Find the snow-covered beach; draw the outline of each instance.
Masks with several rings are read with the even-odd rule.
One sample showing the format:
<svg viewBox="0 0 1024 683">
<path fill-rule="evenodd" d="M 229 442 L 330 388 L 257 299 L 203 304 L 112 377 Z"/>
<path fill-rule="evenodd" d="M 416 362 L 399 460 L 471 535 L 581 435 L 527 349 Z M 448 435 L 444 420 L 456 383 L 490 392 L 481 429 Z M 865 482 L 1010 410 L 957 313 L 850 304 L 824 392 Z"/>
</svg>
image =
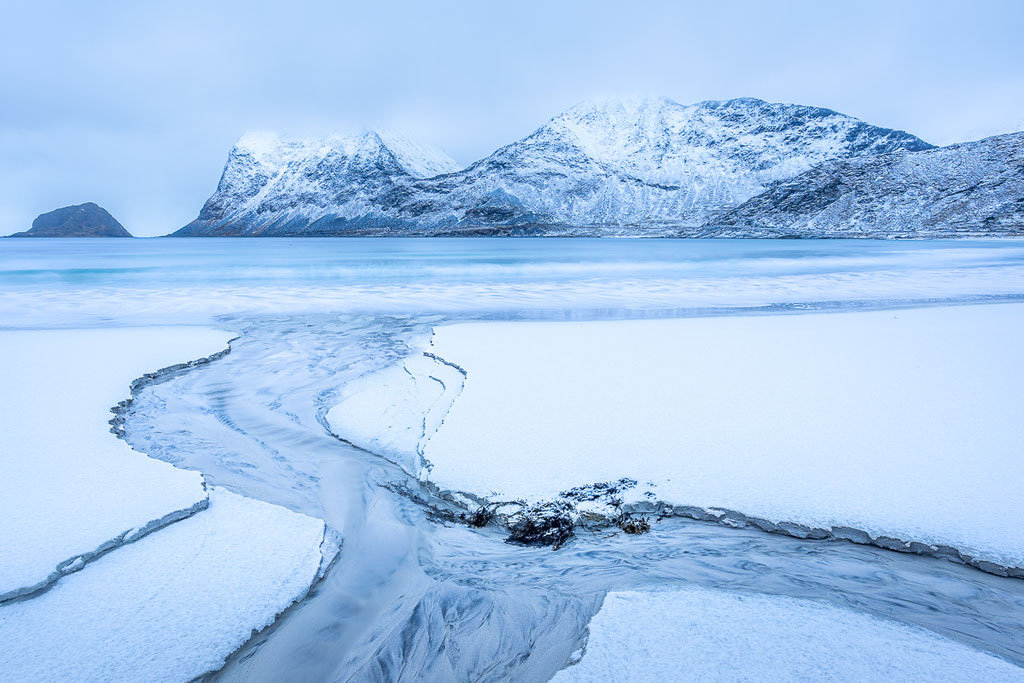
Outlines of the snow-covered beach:
<svg viewBox="0 0 1024 683">
<path fill-rule="evenodd" d="M 201 473 L 178 468 L 134 451 L 110 432 L 110 408 L 127 397 L 129 384 L 142 375 L 224 351 L 232 333 L 202 327 L 76 329 L 70 330 L 0 331 L 0 413 L 4 417 L 3 476 L 0 492 L 0 537 L 4 540 L 0 613 L 0 678 L 12 681 L 79 680 L 188 680 L 220 667 L 227 656 L 309 590 L 331 549 L 322 521 L 208 486 Z"/>
<path fill-rule="evenodd" d="M 722 646 L 694 676 L 729 678 L 731 670 L 768 667 L 792 678 L 859 675 L 900 679 L 972 671 L 1012 680 L 1023 662 L 1024 582 L 991 573 L 1020 564 L 1020 537 L 1012 523 L 1019 471 L 1017 401 L 1024 251 L 1015 242 L 914 244 L 652 243 L 485 241 L 186 243 L 171 241 L 104 246 L 120 255 L 27 245 L 0 265 L 4 422 L 5 536 L 18 542 L 0 565 L 11 598 L 0 604 L 1 677 L 19 680 L 186 680 L 213 669 L 213 680 L 417 677 L 424 680 L 606 678 L 628 663 L 634 673 L 678 671 L 678 655 Z M 572 499 L 581 525 L 559 551 L 508 544 L 500 519 L 478 528 L 464 522 L 487 500 L 549 501 L 581 485 L 597 495 Z M 628 535 L 609 524 L 614 500 L 652 525 L 646 534 Z M 835 536 L 940 555 L 935 558 L 816 538 L 823 529 Z M 626 641 L 647 668 L 618 656 Z M 603 495 L 592 484 L 636 480 Z M 811 656 L 840 647 L 854 648 L 842 657 Z M 830 627 L 842 637 L 811 639 Z M 952 561 L 966 557 L 988 573 Z"/>
<path fill-rule="evenodd" d="M 622 681 L 678 680 L 731 681 L 752 679 L 798 681 L 844 680 L 939 681 L 990 680 L 1024 681 L 1024 671 L 1006 662 L 937 637 L 927 631 L 877 619 L 815 601 L 702 589 L 609 592 L 602 609 L 591 623 L 586 653 L 581 662 L 558 673 L 554 682 L 609 680 Z"/>
<path fill-rule="evenodd" d="M 649 682 L 1024 683 L 1024 40 L 1024 2 L 642 2 L 73 2 L 7 2 L 0 27 L 0 207 L 0 683 L 432 683 Z"/>
<path fill-rule="evenodd" d="M 728 509 L 778 525 L 798 525 L 859 538 L 853 530 L 927 548 L 951 547 L 974 560 L 1019 570 L 1024 567 L 1024 538 L 1017 523 L 1019 482 L 1024 481 L 1024 431 L 1019 394 L 1024 368 L 1015 358 L 1024 344 L 1024 305 L 1006 304 L 780 316 L 749 316 L 650 321 L 562 323 L 473 323 L 437 327 L 425 353 L 348 386 L 349 396 L 328 414 L 333 428 L 342 437 L 406 463 L 428 462 L 431 469 L 421 474 L 443 488 L 496 500 L 552 501 L 574 487 L 632 479 L 619 498 L 655 511 L 691 505 L 720 518 Z"/>
<path fill-rule="evenodd" d="M 201 474 L 178 469 L 136 453 L 109 433 L 110 407 L 126 397 L 127 385 L 142 374 L 179 362 L 210 355 L 224 348 L 231 334 L 217 330 L 182 327 L 161 329 L 46 331 L 8 331 L 0 334 L 0 361 L 3 365 L 4 391 L 0 392 L 0 408 L 5 420 L 4 476 L 0 498 L 0 536 L 9 541 L 0 575 L 0 598 L 8 599 L 44 587 L 59 577 L 64 567 L 79 566 L 91 556 L 159 526 L 190 515 L 206 506 L 208 497 Z"/>
</svg>

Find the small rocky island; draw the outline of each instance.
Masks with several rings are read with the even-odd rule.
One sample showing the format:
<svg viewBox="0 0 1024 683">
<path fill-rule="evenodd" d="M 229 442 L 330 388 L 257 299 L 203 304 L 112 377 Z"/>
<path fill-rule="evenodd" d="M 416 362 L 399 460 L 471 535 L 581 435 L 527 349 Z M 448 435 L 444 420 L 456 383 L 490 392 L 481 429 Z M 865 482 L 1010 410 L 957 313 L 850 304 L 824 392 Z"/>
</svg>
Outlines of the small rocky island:
<svg viewBox="0 0 1024 683">
<path fill-rule="evenodd" d="M 65 207 L 40 215 L 34 220 L 30 230 L 13 234 L 12 237 L 133 237 L 126 229 L 103 208 L 92 202 Z"/>
</svg>

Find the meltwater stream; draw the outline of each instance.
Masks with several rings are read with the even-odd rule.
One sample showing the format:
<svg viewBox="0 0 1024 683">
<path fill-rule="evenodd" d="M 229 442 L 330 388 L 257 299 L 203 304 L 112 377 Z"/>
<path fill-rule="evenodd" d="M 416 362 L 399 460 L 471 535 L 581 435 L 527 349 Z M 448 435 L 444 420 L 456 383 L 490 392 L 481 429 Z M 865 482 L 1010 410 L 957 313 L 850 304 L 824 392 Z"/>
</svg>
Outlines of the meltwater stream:
<svg viewBox="0 0 1024 683">
<path fill-rule="evenodd" d="M 398 359 L 434 325 L 466 314 L 408 316 L 353 314 L 263 315 L 222 320 L 240 334 L 228 356 L 142 387 L 125 418 L 126 439 L 141 452 L 204 472 L 210 482 L 323 519 L 345 537 L 341 556 L 310 596 L 245 645 L 211 680 L 524 680 L 545 680 L 580 654 L 586 640 L 586 627 L 608 590 L 659 585 L 695 585 L 825 600 L 876 615 L 918 625 L 1024 666 L 1024 581 L 997 577 L 950 562 L 839 542 L 809 541 L 681 519 L 658 521 L 646 535 L 584 532 L 560 551 L 507 545 L 498 529 L 477 530 L 438 519 L 431 507 L 447 505 L 394 464 L 331 437 L 323 417 L 347 381 Z M 603 317 L 609 313 L 576 311 L 573 316 Z"/>
</svg>

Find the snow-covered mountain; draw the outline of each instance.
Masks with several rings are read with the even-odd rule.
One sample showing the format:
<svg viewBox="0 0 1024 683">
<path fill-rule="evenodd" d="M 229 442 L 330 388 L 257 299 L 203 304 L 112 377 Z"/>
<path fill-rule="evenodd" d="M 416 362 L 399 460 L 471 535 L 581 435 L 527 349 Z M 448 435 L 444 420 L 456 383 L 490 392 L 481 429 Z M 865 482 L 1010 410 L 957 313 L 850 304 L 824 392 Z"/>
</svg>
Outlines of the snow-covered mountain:
<svg viewBox="0 0 1024 683">
<path fill-rule="evenodd" d="M 242 136 L 231 150 L 216 191 L 204 206 L 198 218 L 176 234 L 183 235 L 231 235 L 302 234 L 314 229 L 318 220 L 329 223 L 386 220 L 382 207 L 398 200 L 411 180 L 458 171 L 458 164 L 442 152 L 418 145 L 395 133 L 367 131 L 353 136 L 335 136 L 319 139 L 290 139 L 262 133 L 252 133 Z"/>
<path fill-rule="evenodd" d="M 218 189 L 198 218 L 177 234 L 378 234 L 392 232 L 525 232 L 665 234 L 704 224 L 712 217 L 757 195 L 772 183 L 794 177 L 827 160 L 928 149 L 932 146 L 905 132 L 876 127 L 827 109 L 743 99 L 683 105 L 664 98 L 585 102 L 557 116 L 530 135 L 459 171 L 449 159 L 379 133 L 315 141 L 289 141 L 246 135 L 232 150 Z"/>
<path fill-rule="evenodd" d="M 825 162 L 790 180 L 782 182 L 717 218 L 708 234 L 772 235 L 856 237 L 861 236 L 918 237 L 973 235 L 1024 235 L 1024 133 L 1016 133 L 924 151 L 895 153 Z"/>
<path fill-rule="evenodd" d="M 736 205 L 762 191 L 767 183 L 797 175 L 824 160 L 905 149 L 926 149 L 932 147 L 908 133 L 875 127 L 831 110 L 745 99 L 684 105 L 662 98 L 631 101 L 597 101 L 584 103 L 560 114 L 529 136 L 499 150 L 450 180 L 450 189 L 441 200 L 461 224 L 494 223 L 518 219 L 556 225 L 663 230 L 664 226 L 699 226 L 717 210 Z"/>
</svg>

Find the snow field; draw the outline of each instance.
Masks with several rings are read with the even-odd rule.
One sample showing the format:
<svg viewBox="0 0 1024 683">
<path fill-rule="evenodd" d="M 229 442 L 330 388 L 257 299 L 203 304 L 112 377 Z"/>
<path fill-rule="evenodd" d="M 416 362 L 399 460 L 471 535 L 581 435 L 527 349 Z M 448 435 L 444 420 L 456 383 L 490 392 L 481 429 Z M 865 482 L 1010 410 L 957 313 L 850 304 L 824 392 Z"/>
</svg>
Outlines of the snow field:
<svg viewBox="0 0 1024 683">
<path fill-rule="evenodd" d="M 413 474 L 424 477 L 422 454 L 428 439 L 437 431 L 462 388 L 463 376 L 458 369 L 421 354 L 409 356 L 400 363 L 357 379 L 346 387 L 341 402 L 329 411 L 327 417 L 333 431 L 356 446 L 388 458 Z"/>
<path fill-rule="evenodd" d="M 110 408 L 128 396 L 130 382 L 147 372 L 222 351 L 232 334 L 207 328 L 172 327 L 164 328 L 0 332 L 0 475 L 0 538 L 4 539 L 3 559 L 0 563 L 0 599 L 13 597 L 58 579 L 63 565 L 136 536 L 159 525 L 195 511 L 206 504 L 207 495 L 201 474 L 179 469 L 136 452 L 109 432 Z"/>
<path fill-rule="evenodd" d="M 269 625 L 279 613 L 303 596 L 316 578 L 321 562 L 320 544 L 325 535 L 322 521 L 213 487 L 208 509 L 107 554 L 34 599 L 0 605 L 0 679 L 8 681 L 185 681 L 215 669 L 255 631 Z"/>
<path fill-rule="evenodd" d="M 641 681 L 664 680 L 719 681 L 767 680 L 786 681 L 872 681 L 1024 681 L 1024 670 L 1005 661 L 915 627 L 879 619 L 823 603 L 792 598 L 694 588 L 648 592 L 628 591 L 608 593 L 602 608 L 591 622 L 586 652 L 580 662 L 557 673 L 553 681 Z"/>
<path fill-rule="evenodd" d="M 220 667 L 228 656 L 306 592 L 337 551 L 338 537 L 319 520 L 206 485 L 200 472 L 179 469 L 134 451 L 109 432 L 110 408 L 128 396 L 131 381 L 156 369 L 207 356 L 224 349 L 231 334 L 213 329 L 176 327 L 135 329 L 0 331 L 0 421 L 3 437 L 0 485 L 0 587 L 9 599 L 0 606 L 0 681 L 185 681 Z M 46 591 L 26 595 L 51 583 Z"/>
<path fill-rule="evenodd" d="M 503 499 L 551 500 L 570 487 L 631 477 L 639 482 L 624 499 L 728 509 L 769 520 L 825 528 L 844 526 L 908 541 L 949 545 L 978 558 L 1005 566 L 1024 567 L 1024 528 L 1016 522 L 1024 476 L 1024 424 L 1019 387 L 1024 385 L 1024 304 L 1003 304 L 815 314 L 635 321 L 528 323 L 471 323 L 437 327 L 430 351 L 467 370 L 464 387 L 437 430 L 420 443 L 423 456 L 434 465 L 429 478 L 443 488 Z M 368 376 L 328 418 L 340 437 L 356 430 L 371 450 L 376 446 L 364 436 L 399 431 L 404 410 L 412 430 L 422 412 L 407 389 L 392 389 Z M 394 451 L 409 448 L 392 440 Z"/>
</svg>

